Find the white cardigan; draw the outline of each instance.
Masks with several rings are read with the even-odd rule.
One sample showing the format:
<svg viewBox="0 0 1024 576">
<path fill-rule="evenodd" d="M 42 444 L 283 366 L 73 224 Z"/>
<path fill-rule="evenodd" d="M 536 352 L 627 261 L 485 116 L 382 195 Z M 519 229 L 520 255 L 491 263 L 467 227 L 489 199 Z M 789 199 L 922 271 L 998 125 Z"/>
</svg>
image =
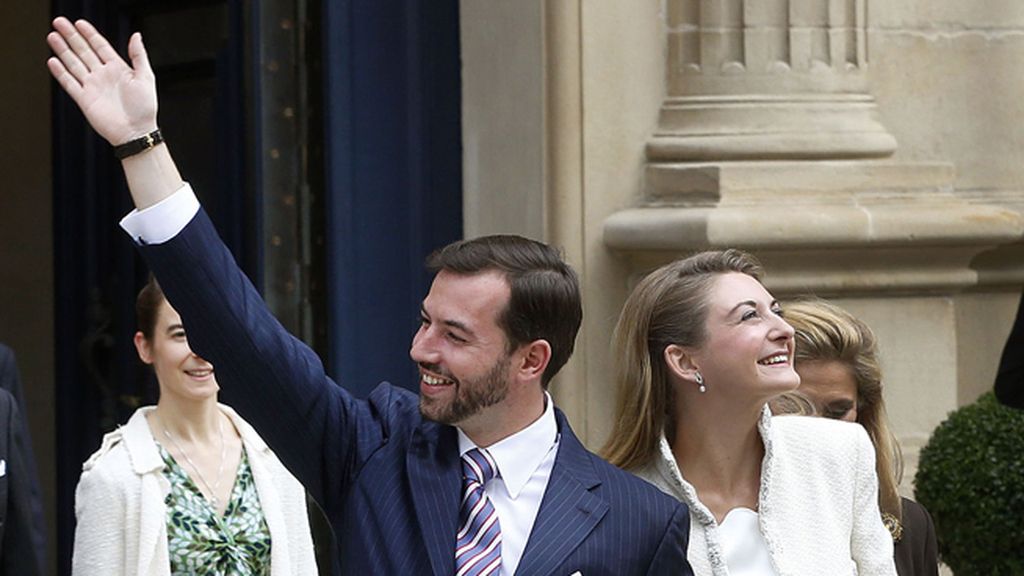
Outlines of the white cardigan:
<svg viewBox="0 0 1024 576">
<path fill-rule="evenodd" d="M 165 500 L 171 488 L 163 473 L 165 466 L 144 415 L 154 407 L 145 407 L 136 411 L 125 426 L 105 435 L 99 450 L 86 461 L 76 492 L 75 507 L 77 523 L 74 545 L 72 574 L 78 576 L 112 576 L 124 575 L 170 576 L 170 568 L 166 527 L 167 517 Z M 302 486 L 284 467 L 251 426 L 227 406 L 218 405 L 222 412 L 230 418 L 239 432 L 246 451 L 262 510 L 271 535 L 271 576 L 300 575 L 315 575 L 317 571 L 307 513 L 305 492 Z"/>
<path fill-rule="evenodd" d="M 892 538 L 882 522 L 877 502 L 877 484 L 874 449 L 864 429 L 858 425 L 821 418 L 794 416 L 772 417 L 766 407 L 758 425 L 765 447 L 759 496 L 759 521 L 777 576 L 822 575 L 896 576 Z M 659 457 L 635 473 L 690 506 L 691 523 L 688 557 L 696 576 L 728 576 L 715 518 L 699 500 L 693 487 L 683 479 L 667 440 L 662 436 Z"/>
</svg>

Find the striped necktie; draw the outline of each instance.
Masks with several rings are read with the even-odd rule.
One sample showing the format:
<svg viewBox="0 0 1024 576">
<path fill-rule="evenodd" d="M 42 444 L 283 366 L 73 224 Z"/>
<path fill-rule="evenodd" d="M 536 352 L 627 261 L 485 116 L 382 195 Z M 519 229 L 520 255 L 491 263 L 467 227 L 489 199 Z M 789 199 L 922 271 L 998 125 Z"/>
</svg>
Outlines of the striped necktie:
<svg viewBox="0 0 1024 576">
<path fill-rule="evenodd" d="M 455 556 L 456 576 L 480 576 L 498 574 L 500 570 L 501 558 L 501 537 L 500 526 L 496 512 L 484 491 L 484 485 L 497 475 L 497 468 L 491 456 L 484 450 L 474 448 L 462 456 L 464 494 L 460 510 L 460 526 L 457 536 Z"/>
</svg>

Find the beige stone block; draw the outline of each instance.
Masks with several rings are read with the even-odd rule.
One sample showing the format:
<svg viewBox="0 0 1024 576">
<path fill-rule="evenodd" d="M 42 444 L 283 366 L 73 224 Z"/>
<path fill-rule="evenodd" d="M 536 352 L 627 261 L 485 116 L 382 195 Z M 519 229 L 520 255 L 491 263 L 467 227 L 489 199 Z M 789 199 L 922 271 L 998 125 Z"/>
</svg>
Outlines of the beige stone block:
<svg viewBox="0 0 1024 576">
<path fill-rule="evenodd" d="M 979 255 L 1019 240 L 1024 226 L 1024 217 L 1017 211 L 963 200 L 950 191 L 953 174 L 950 165 L 852 161 L 806 162 L 736 162 L 657 164 L 647 166 L 647 203 L 612 214 L 605 222 L 605 243 L 628 260 L 634 271 L 642 271 L 701 249 L 739 247 L 755 252 L 772 273 L 767 285 L 780 294 L 924 294 L 957 292 L 979 286 L 979 277 L 1024 273 L 1024 262 L 1014 263 L 1003 257 L 994 262 L 979 260 Z"/>
<path fill-rule="evenodd" d="M 874 197 L 925 194 L 930 198 L 937 194 L 950 192 L 954 173 L 952 166 L 944 163 L 918 163 L 914 164 L 882 162 L 843 161 L 798 162 L 779 161 L 775 162 L 684 163 L 648 164 L 646 171 L 646 188 L 648 203 L 684 204 L 756 202 L 770 197 L 778 202 L 853 202 L 853 194 L 867 194 Z"/>
<path fill-rule="evenodd" d="M 984 29 L 1010 29 L 1024 27 L 1024 4 L 1016 0 L 987 0 L 979 2 L 965 2 L 961 0 L 912 0 L 884 1 L 877 0 L 869 2 L 868 21 L 871 27 L 898 29 L 905 28 L 961 30 L 973 28 Z"/>
<path fill-rule="evenodd" d="M 962 294 L 956 297 L 956 334 L 958 341 L 958 405 L 965 405 L 974 401 L 977 397 L 993 388 L 998 365 L 1006 339 L 1014 321 L 1020 296 L 1020 290 Z"/>
<path fill-rule="evenodd" d="M 757 255 L 770 273 L 765 284 L 778 296 L 813 294 L 829 296 L 871 295 L 875 297 L 897 297 L 961 291 L 977 285 L 977 274 L 967 266 L 977 247 L 904 247 L 898 248 L 864 245 L 843 249 L 837 248 L 775 249 L 752 246 L 746 247 Z"/>
<path fill-rule="evenodd" d="M 580 2 L 582 99 L 581 110 L 583 157 L 578 166 L 583 178 L 582 231 L 579 241 L 586 258 L 581 267 L 585 319 L 578 344 L 585 352 L 575 360 L 585 365 L 585 378 L 573 384 L 585 389 L 586 413 L 573 418 L 574 428 L 591 448 L 599 448 L 606 436 L 614 403 L 614 389 L 609 338 L 626 293 L 627 264 L 607 250 L 602 237 L 603 222 L 608 215 L 639 200 L 644 162 L 644 144 L 656 126 L 658 110 L 665 93 L 666 53 L 663 16 L 656 2 L 585 2 Z"/>
<path fill-rule="evenodd" d="M 1019 213 L 996 207 L 977 205 L 966 205 L 955 202 L 930 202 L 924 199 L 909 202 L 896 202 L 885 204 L 862 204 L 861 207 L 869 212 L 870 222 L 868 237 L 873 240 L 888 243 L 919 243 L 933 245 L 957 245 L 961 239 L 973 238 L 972 244 L 991 242 L 996 244 L 1014 240 L 1020 233 L 1022 219 Z"/>
<path fill-rule="evenodd" d="M 859 241 L 867 241 L 871 233 L 871 223 L 868 212 L 852 205 L 805 206 L 799 207 L 770 204 L 754 207 L 725 207 L 714 210 L 708 215 L 707 230 L 707 239 L 710 245 L 718 247 L 739 246 L 768 248 L 849 244 Z"/>
<path fill-rule="evenodd" d="M 651 165 L 648 170 L 649 203 L 615 213 L 605 221 L 604 237 L 608 247 L 628 253 L 669 251 L 682 252 L 703 248 L 739 246 L 778 251 L 842 248 L 850 253 L 879 248 L 900 249 L 907 254 L 930 255 L 932 263 L 941 262 L 961 269 L 953 286 L 976 274 L 967 268 L 971 257 L 987 248 L 1019 240 L 1024 223 L 1021 214 L 1009 209 L 965 202 L 948 192 L 951 171 L 947 165 L 918 165 L 858 162 L 805 162 L 801 163 L 739 163 Z"/>
<path fill-rule="evenodd" d="M 467 236 L 504 232 L 518 233 L 535 238 L 544 238 L 544 142 L 544 71 L 543 60 L 544 34 L 541 2 L 487 3 L 464 1 L 460 3 L 460 37 L 462 62 L 463 198 L 464 228 Z"/>
<path fill-rule="evenodd" d="M 895 158 L 908 161 L 937 160 L 953 162 L 957 169 L 956 189 L 965 190 L 1024 190 L 1024 127 L 1019 120 L 1024 114 L 1024 39 L 1022 32 L 972 31 L 968 29 L 958 33 L 894 30 L 874 31 L 870 38 L 872 53 L 871 81 L 882 121 L 900 143 Z"/>
<path fill-rule="evenodd" d="M 545 129 L 547 140 L 545 144 L 545 180 L 547 198 L 545 220 L 546 240 L 563 250 L 565 258 L 581 273 L 585 258 L 583 244 L 583 176 L 579 169 L 582 164 L 581 79 L 578 73 L 581 62 L 580 39 L 581 28 L 579 5 L 574 2 L 553 2 L 545 4 L 545 61 L 559 64 L 545 67 L 546 88 Z M 573 358 L 562 369 L 550 388 L 559 406 L 576 425 L 584 425 L 587 405 L 585 361 L 587 351 L 585 345 L 578 341 Z"/>
</svg>

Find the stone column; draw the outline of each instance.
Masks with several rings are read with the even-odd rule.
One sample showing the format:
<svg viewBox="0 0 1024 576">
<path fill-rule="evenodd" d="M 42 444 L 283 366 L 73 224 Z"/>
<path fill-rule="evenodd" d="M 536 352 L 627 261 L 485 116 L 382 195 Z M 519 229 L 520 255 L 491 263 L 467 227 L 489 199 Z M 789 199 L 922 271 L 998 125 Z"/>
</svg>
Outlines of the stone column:
<svg viewBox="0 0 1024 576">
<path fill-rule="evenodd" d="M 867 85 L 866 0 L 668 0 L 667 98 L 662 107 L 658 130 L 651 139 L 647 153 L 652 160 L 744 159 L 759 158 L 863 158 L 890 156 L 896 148 L 896 141 L 876 118 L 876 105 Z"/>
<path fill-rule="evenodd" d="M 779 299 L 811 293 L 836 299 L 875 328 L 881 343 L 890 413 L 907 455 L 906 483 L 913 479 L 918 449 L 948 412 L 973 396 L 962 391 L 990 388 L 993 368 L 965 370 L 977 352 L 969 338 L 982 330 L 984 302 L 978 295 L 993 288 L 992 282 L 1020 281 L 1024 267 L 998 248 L 1020 241 L 1024 222 L 1020 212 L 968 198 L 955 189 L 955 167 L 947 162 L 911 162 L 885 159 L 896 151 L 896 140 L 879 121 L 870 88 L 865 25 L 866 0 L 668 0 L 665 27 L 667 89 L 655 129 L 647 140 L 642 197 L 634 204 L 604 219 L 603 240 L 634 278 L 665 262 L 702 249 L 744 248 L 758 255 L 768 271 L 767 285 Z"/>
</svg>

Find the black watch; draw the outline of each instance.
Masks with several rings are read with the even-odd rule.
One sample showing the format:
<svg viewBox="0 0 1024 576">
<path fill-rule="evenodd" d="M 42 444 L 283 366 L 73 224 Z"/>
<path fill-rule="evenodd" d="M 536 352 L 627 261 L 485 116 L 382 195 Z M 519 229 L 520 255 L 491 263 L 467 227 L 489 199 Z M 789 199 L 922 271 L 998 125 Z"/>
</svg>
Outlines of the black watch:
<svg viewBox="0 0 1024 576">
<path fill-rule="evenodd" d="M 141 137 L 120 145 L 114 147 L 113 151 L 114 155 L 117 159 L 122 159 L 142 152 L 152 148 L 164 141 L 162 134 L 159 128 Z"/>
</svg>

